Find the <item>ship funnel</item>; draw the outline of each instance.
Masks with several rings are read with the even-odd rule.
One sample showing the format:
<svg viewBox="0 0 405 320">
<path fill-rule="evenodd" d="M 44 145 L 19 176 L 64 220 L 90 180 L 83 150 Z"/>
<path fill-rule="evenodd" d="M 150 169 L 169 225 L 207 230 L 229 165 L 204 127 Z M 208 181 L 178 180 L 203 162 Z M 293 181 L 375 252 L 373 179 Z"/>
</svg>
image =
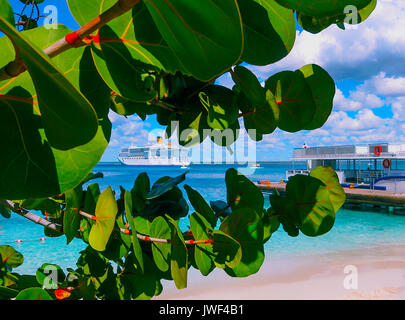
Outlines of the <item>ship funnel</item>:
<svg viewBox="0 0 405 320">
<path fill-rule="evenodd" d="M 163 138 L 159 136 L 158 138 L 157 136 L 157 144 L 161 145 L 162 143 L 163 145 Z"/>
</svg>

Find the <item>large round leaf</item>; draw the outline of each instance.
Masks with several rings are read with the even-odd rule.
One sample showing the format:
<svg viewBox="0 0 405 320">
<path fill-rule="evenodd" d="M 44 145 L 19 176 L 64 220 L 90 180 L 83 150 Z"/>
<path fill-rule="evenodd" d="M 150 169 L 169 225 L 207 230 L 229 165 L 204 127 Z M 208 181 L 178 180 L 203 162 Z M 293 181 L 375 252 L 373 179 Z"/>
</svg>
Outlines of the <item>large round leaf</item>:
<svg viewBox="0 0 405 320">
<path fill-rule="evenodd" d="M 206 244 L 196 244 L 194 250 L 194 257 L 196 264 L 202 275 L 207 276 L 215 267 L 213 260 L 214 256 L 212 244 L 208 243 Z M 192 232 L 194 239 L 198 241 L 203 240 L 212 240 L 213 238 L 212 234 L 213 230 L 208 221 L 199 213 L 195 212 L 190 217 L 190 223 Z"/>
<path fill-rule="evenodd" d="M 291 50 L 295 41 L 296 29 L 293 11 L 283 7 L 278 4 L 273 0 L 238 0 L 238 4 L 241 12 L 244 30 L 244 35 L 245 41 L 242 59 L 249 64 L 260 65 L 267 65 L 280 60 L 286 56 Z"/>
<path fill-rule="evenodd" d="M 234 268 L 238 266 L 241 260 L 242 256 L 242 251 L 240 243 L 229 235 L 219 230 L 214 230 L 213 233 L 214 242 L 213 245 L 213 251 L 215 255 L 214 264 L 219 268 L 225 269 L 226 267 L 230 268 Z"/>
<path fill-rule="evenodd" d="M 244 122 L 246 130 L 255 130 L 259 135 L 272 133 L 276 128 L 276 124 L 273 110 L 272 110 L 271 105 L 267 99 L 265 90 L 261 85 L 259 81 L 251 71 L 244 67 L 238 66 L 233 70 L 232 77 L 237 86 L 236 91 L 239 91 L 239 106 L 243 113 Z M 251 132 L 249 135 L 253 138 Z"/>
<path fill-rule="evenodd" d="M 154 260 L 156 265 L 162 272 L 166 272 L 169 268 L 170 264 L 171 246 L 170 241 L 169 243 L 159 242 L 152 242 L 152 251 Z M 168 222 L 162 217 L 158 217 L 153 220 L 150 230 L 150 236 L 154 238 L 160 239 L 171 240 L 171 235 L 172 229 Z"/>
<path fill-rule="evenodd" d="M 213 210 L 208 204 L 199 192 L 187 185 L 184 186 L 190 202 L 195 210 L 201 215 L 208 221 L 212 228 L 215 228 L 217 224 L 218 219 Z"/>
<path fill-rule="evenodd" d="M 244 208 L 250 208 L 254 210 L 254 211 L 261 216 L 264 204 L 264 200 L 262 192 L 247 178 L 234 169 L 229 169 L 226 173 L 225 179 L 227 190 L 227 200 L 233 211 L 234 210 Z"/>
<path fill-rule="evenodd" d="M 3 205 L 3 204 L 0 203 L 0 215 L 4 217 L 5 218 L 10 218 L 11 216 L 11 210 Z"/>
<path fill-rule="evenodd" d="M 225 268 L 225 271 L 230 275 L 234 277 L 246 277 L 255 273 L 259 270 L 264 260 L 263 235 L 263 226 L 259 215 L 251 209 L 247 208 L 243 208 L 235 211 L 223 221 L 220 227 L 220 230 L 229 235 L 240 243 L 242 252 L 241 262 L 235 268 Z"/>
<path fill-rule="evenodd" d="M 335 220 L 335 211 L 330 198 L 330 194 L 328 188 L 324 185 L 322 181 L 311 176 L 300 175 L 296 175 L 289 180 L 286 189 L 288 198 L 295 208 L 299 217 L 299 228 L 305 235 L 315 237 L 327 233 L 333 227 Z"/>
<path fill-rule="evenodd" d="M 69 10 L 75 19 L 77 23 L 81 26 L 83 26 L 107 10 L 117 3 L 116 0 L 87 0 L 85 3 L 81 0 L 67 0 Z"/>
<path fill-rule="evenodd" d="M 128 191 L 126 191 L 124 196 L 125 200 L 125 214 L 127 222 L 128 222 L 132 232 L 131 233 L 131 241 L 133 246 L 134 258 L 142 271 L 144 271 L 144 265 L 141 244 L 140 246 L 139 240 L 137 236 L 137 231 L 135 225 L 134 219 L 132 214 L 133 208 L 133 201 L 132 194 Z"/>
<path fill-rule="evenodd" d="M 289 132 L 295 132 L 304 129 L 312 120 L 315 114 L 316 106 L 312 96 L 310 88 L 301 72 L 283 71 L 269 78 L 264 84 L 274 112 L 278 127 L 283 130 Z"/>
<path fill-rule="evenodd" d="M 41 285 L 46 285 L 51 287 L 46 289 L 56 288 L 65 281 L 66 276 L 62 269 L 57 265 L 53 264 L 44 263 L 36 272 L 36 278 L 37 282 Z"/>
<path fill-rule="evenodd" d="M 13 10 L 11 6 L 8 1 L 9 0 L 0 0 L 0 17 L 3 17 L 5 21 L 7 21 L 10 25 L 14 25 L 15 23 L 14 15 Z"/>
<path fill-rule="evenodd" d="M 303 67 L 298 70 L 303 74 L 306 81 L 312 93 L 312 97 L 315 104 L 316 108 L 315 114 L 311 122 L 307 125 L 305 127 L 306 130 L 313 130 L 321 127 L 324 125 L 332 111 L 333 106 L 333 102 L 336 90 L 336 87 L 334 81 L 330 75 L 324 69 L 319 66 L 314 64 L 310 64 Z"/>
<path fill-rule="evenodd" d="M 233 123 L 238 120 L 238 116 L 237 97 L 235 93 L 231 90 L 222 86 L 214 85 L 206 88 L 199 94 L 200 99 L 201 103 L 204 107 L 208 113 L 207 118 L 207 122 L 210 127 L 215 130 L 224 130 L 230 128 Z"/>
<path fill-rule="evenodd" d="M 23 255 L 12 247 L 8 245 L 1 245 L 0 248 L 0 258 L 1 262 L 5 264 L 11 268 L 15 268 L 19 266 L 24 262 Z"/>
<path fill-rule="evenodd" d="M 174 73 L 181 68 L 181 64 L 175 56 L 162 37 L 155 24 L 143 1 L 139 1 L 131 11 L 115 19 L 109 23 L 107 28 L 101 28 L 95 43 L 98 47 L 102 44 L 111 49 L 116 51 L 118 60 L 117 65 L 128 62 L 117 55 L 124 52 L 123 45 L 131 56 L 131 60 L 133 59 L 169 72 Z M 82 26 L 90 21 L 116 4 L 116 0 L 89 0 L 85 2 L 78 0 L 68 0 L 69 7 L 73 15 L 78 22 Z M 116 81 L 128 74 L 122 64 L 120 72 L 110 79 Z M 108 60 L 110 58 L 104 57 Z"/>
<path fill-rule="evenodd" d="M 70 81 L 76 85 L 95 106 L 100 120 L 100 125 L 96 136 L 92 141 L 84 145 L 65 151 L 52 148 L 47 141 L 43 128 L 42 119 L 38 108 L 34 86 L 28 73 L 24 73 L 10 80 L 0 82 L 0 104 L 5 107 L 0 109 L 0 136 L 7 136 L 7 139 L 1 139 L 0 146 L 4 153 L 0 160 L 0 196 L 4 198 L 18 199 L 33 198 L 42 198 L 62 193 L 77 186 L 98 162 L 108 144 L 111 130 L 111 125 L 108 119 L 109 91 L 98 75 L 91 58 L 90 50 L 81 48 L 58 56 L 52 60 Z M 41 48 L 45 48 L 71 31 L 62 25 L 57 28 L 48 30 L 43 27 L 33 30 L 23 32 L 26 38 L 33 41 Z M 5 62 L 13 59 L 14 51 L 11 43 L 6 36 L 0 39 L 0 60 Z"/>
<path fill-rule="evenodd" d="M 172 238 L 171 259 L 170 267 L 171 275 L 178 290 L 179 289 L 187 288 L 188 257 L 187 249 L 186 247 L 183 236 L 175 220 L 167 216 L 166 217 L 171 227 L 172 231 L 171 240 Z"/>
<path fill-rule="evenodd" d="M 66 208 L 63 219 L 63 230 L 65 234 L 67 241 L 68 245 L 75 237 L 80 226 L 81 216 L 79 213 L 81 206 L 83 198 L 83 193 L 82 186 L 69 190 L 65 194 L 66 204 Z"/>
<path fill-rule="evenodd" d="M 158 197 L 164 194 L 172 189 L 179 184 L 184 181 L 186 176 L 187 172 L 184 173 L 174 178 L 165 177 L 165 180 L 159 179 L 163 181 L 161 182 L 156 182 L 152 187 L 151 191 L 146 195 L 146 199 L 150 200 Z"/>
<path fill-rule="evenodd" d="M 117 204 L 111 187 L 109 187 L 99 196 L 96 208 L 95 216 L 95 220 L 90 232 L 89 238 L 89 242 L 92 248 L 98 251 L 105 251 L 108 240 L 109 240 L 115 224 L 115 220 L 118 210 Z"/>
<path fill-rule="evenodd" d="M 53 300 L 49 293 L 41 288 L 29 288 L 22 291 L 17 295 L 15 299 L 18 300 Z"/>
<path fill-rule="evenodd" d="M 320 17 L 330 15 L 336 15 L 340 14 L 344 12 L 345 7 L 352 5 L 358 8 L 359 10 L 367 6 L 372 0 L 338 0 L 340 1 L 332 0 L 304 0 L 300 1 L 292 0 L 277 0 L 275 1 L 284 6 L 306 14 L 315 17 Z"/>
<path fill-rule="evenodd" d="M 4 32 L 12 41 L 27 69 L 32 79 L 36 92 L 36 98 L 46 136 L 50 144 L 57 149 L 66 150 L 85 144 L 92 140 L 96 134 L 98 126 L 97 115 L 93 107 L 84 95 L 78 89 L 74 84 L 66 78 L 63 71 L 51 62 L 50 58 L 45 55 L 40 48 L 28 41 L 26 34 L 19 32 L 4 19 L 0 15 L 0 30 Z M 37 38 L 46 37 L 48 34 L 46 28 L 38 29 L 29 30 L 31 34 Z"/>
<path fill-rule="evenodd" d="M 239 61 L 243 50 L 243 30 L 241 18 L 236 0 L 196 0 L 192 1 L 186 0 L 167 0 L 163 1 L 149 0 L 145 3 L 164 39 L 187 71 L 196 78 L 203 81 L 207 81 L 221 74 Z"/>
<path fill-rule="evenodd" d="M 335 171 L 330 167 L 321 166 L 314 169 L 310 172 L 310 176 L 318 179 L 324 183 L 328 190 L 330 195 L 329 196 L 335 212 L 337 212 L 342 206 L 346 200 L 346 196 L 344 190 L 339 181 L 339 179 Z"/>
</svg>

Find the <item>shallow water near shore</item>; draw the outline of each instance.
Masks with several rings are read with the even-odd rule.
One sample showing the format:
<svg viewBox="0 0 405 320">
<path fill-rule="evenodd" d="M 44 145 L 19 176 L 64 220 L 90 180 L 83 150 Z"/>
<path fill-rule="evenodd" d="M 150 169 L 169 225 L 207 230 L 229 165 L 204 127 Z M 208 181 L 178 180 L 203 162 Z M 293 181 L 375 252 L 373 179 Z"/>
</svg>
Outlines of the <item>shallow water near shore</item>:
<svg viewBox="0 0 405 320">
<path fill-rule="evenodd" d="M 265 247 L 266 253 L 274 261 L 287 261 L 286 258 L 291 257 L 342 252 L 349 250 L 367 248 L 385 244 L 405 242 L 405 216 L 399 216 L 389 215 L 385 213 L 358 211 L 342 209 L 337 213 L 335 226 L 328 234 L 315 238 L 311 238 L 301 235 L 296 238 L 291 238 L 281 229 L 275 233 Z M 39 238 L 44 237 L 43 228 L 14 214 L 11 219 L 0 219 L 0 244 L 8 244 L 13 246 L 24 255 L 25 261 L 23 265 L 15 270 L 20 273 L 34 273 L 43 262 L 59 264 L 64 270 L 68 267 L 74 268 L 80 251 L 87 246 L 81 241 L 76 239 L 67 247 L 65 237 L 49 238 L 41 242 Z M 219 165 L 192 165 L 186 170 L 179 167 L 130 167 L 117 164 L 100 164 L 93 171 L 104 173 L 104 178 L 97 181 L 102 189 L 110 185 L 118 192 L 120 184 L 125 188 L 130 189 L 139 173 L 147 172 L 152 182 L 163 176 L 176 176 L 188 170 L 187 178 L 185 182 L 200 192 L 207 201 L 214 200 L 226 200 L 225 173 L 228 168 L 237 166 Z M 292 165 L 288 163 L 264 164 L 248 177 L 254 181 L 263 180 L 278 181 L 285 178 L 286 170 L 292 169 Z M 183 229 L 187 228 L 188 218 L 180 224 Z M 270 206 L 266 195 L 266 206 Z M 20 243 L 15 243 L 19 239 L 24 240 Z"/>
</svg>

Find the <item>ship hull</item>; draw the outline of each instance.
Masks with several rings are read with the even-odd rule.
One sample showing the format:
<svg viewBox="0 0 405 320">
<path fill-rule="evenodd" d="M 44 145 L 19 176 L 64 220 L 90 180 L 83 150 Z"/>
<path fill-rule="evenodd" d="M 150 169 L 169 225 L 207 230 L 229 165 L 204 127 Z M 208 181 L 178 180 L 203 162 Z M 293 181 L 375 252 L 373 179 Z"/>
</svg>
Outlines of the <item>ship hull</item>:
<svg viewBox="0 0 405 320">
<path fill-rule="evenodd" d="M 188 166 L 190 163 L 190 161 L 185 161 L 181 162 L 177 160 L 173 159 L 135 159 L 122 157 L 118 157 L 118 160 L 123 164 L 129 166 Z"/>
</svg>

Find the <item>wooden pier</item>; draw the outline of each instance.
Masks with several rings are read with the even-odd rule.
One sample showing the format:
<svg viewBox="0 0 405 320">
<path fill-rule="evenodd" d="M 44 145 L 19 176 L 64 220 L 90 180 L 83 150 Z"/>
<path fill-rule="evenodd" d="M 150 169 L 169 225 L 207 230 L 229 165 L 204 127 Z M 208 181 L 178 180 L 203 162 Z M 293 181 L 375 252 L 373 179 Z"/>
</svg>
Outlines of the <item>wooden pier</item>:
<svg viewBox="0 0 405 320">
<path fill-rule="evenodd" d="M 354 188 L 344 188 L 346 195 L 345 207 L 360 209 L 368 209 L 372 208 L 377 209 L 387 209 L 390 213 L 394 212 L 403 214 L 405 209 L 405 193 L 396 193 L 388 191 Z M 275 183 L 271 182 L 272 183 L 256 183 L 255 185 L 264 192 L 271 193 L 277 190 L 281 194 L 285 193 L 286 183 L 279 182 Z"/>
</svg>

